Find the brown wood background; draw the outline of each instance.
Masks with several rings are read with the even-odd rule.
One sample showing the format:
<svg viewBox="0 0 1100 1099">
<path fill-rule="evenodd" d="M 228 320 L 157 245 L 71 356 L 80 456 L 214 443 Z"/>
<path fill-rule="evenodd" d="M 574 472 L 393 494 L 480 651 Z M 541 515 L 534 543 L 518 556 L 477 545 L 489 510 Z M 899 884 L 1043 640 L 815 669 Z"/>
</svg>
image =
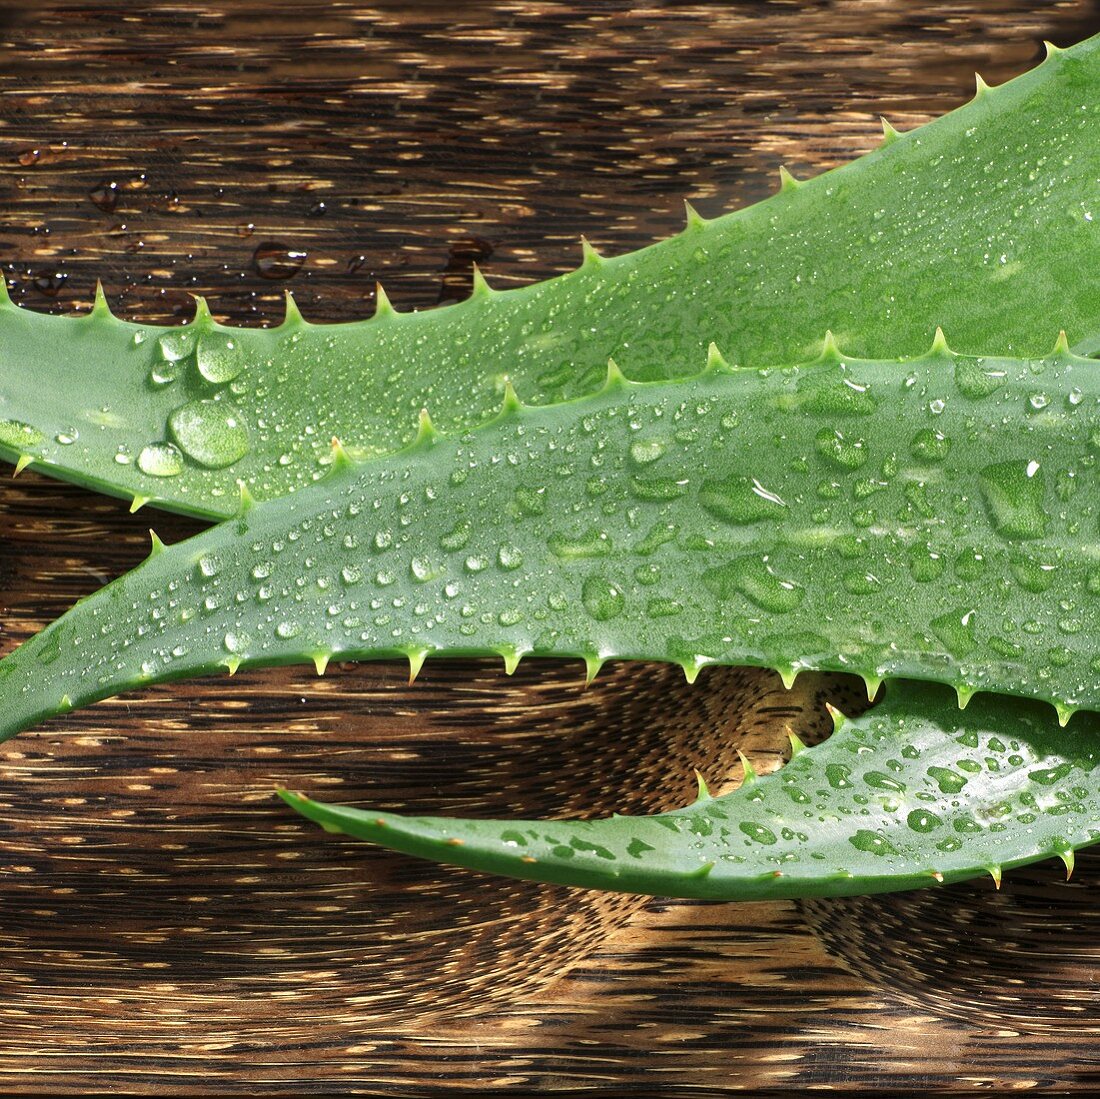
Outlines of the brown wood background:
<svg viewBox="0 0 1100 1099">
<path fill-rule="evenodd" d="M 646 902 L 488 879 L 330 839 L 290 815 L 270 794 L 277 781 L 336 799 L 443 812 L 558 814 L 669 806 L 687 797 L 697 765 L 715 782 L 734 777 L 732 746 L 774 765 L 787 727 L 821 736 L 820 697 L 851 697 L 850 684 L 807 678 L 788 696 L 768 674 L 711 670 L 691 692 L 667 668 L 616 668 L 583 693 L 577 666 L 526 666 L 512 680 L 488 663 L 430 664 L 411 691 L 397 666 L 338 667 L 323 680 L 293 669 L 149 690 L 55 721 L 0 748 L 0 1090 L 23 1094 L 612 1093 L 707 1096 L 743 1089 L 844 1088 L 920 1091 L 1099 1086 L 1100 858 L 1085 856 L 1071 885 L 1049 864 L 1009 876 L 999 895 L 986 883 L 897 897 L 797 905 Z M 312 320 L 366 315 L 379 277 L 399 308 L 423 308 L 467 294 L 474 260 L 496 285 L 516 285 L 575 265 L 580 234 L 613 253 L 674 232 L 687 196 L 708 216 L 769 193 L 778 163 L 807 174 L 846 160 L 874 144 L 882 112 L 903 129 L 967 99 L 977 68 L 994 84 L 1037 61 L 1042 37 L 1063 45 L 1100 30 L 1096 3 L 871 1 L 680 4 L 482 2 L 0 3 L 0 258 L 16 299 L 36 310 L 86 307 L 99 276 L 116 310 L 135 319 L 178 321 L 202 291 L 221 320 L 275 322 L 288 287 Z M 0 654 L 145 554 L 148 516 L 31 474 L 0 484 Z M 155 517 L 167 541 L 199 529 L 193 521 Z"/>
</svg>

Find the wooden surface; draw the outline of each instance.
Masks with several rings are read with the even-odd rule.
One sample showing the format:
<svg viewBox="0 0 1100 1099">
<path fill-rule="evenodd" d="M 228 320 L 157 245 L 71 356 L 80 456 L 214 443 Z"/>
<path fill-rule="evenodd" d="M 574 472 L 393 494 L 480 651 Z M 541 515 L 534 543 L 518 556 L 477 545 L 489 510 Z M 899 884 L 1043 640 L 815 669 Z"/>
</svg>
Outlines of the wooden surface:
<svg viewBox="0 0 1100 1099">
<path fill-rule="evenodd" d="M 277 781 L 336 799 L 451 813 L 593 813 L 673 805 L 687 797 L 696 765 L 716 784 L 734 778 L 733 747 L 774 766 L 788 726 L 820 737 L 822 694 L 851 698 L 851 684 L 808 677 L 788 696 L 767 673 L 706 671 L 693 691 L 665 668 L 614 668 L 584 693 L 579 666 L 531 664 L 510 680 L 494 664 L 429 664 L 412 690 L 396 665 L 335 667 L 323 681 L 299 668 L 158 688 L 57 720 L 0 748 L 0 1089 L 21 1094 L 606 1093 L 706 1096 L 742 1089 L 839 1088 L 921 1091 L 1097 1087 L 1100 857 L 1081 856 L 1073 884 L 1049 863 L 990 883 L 895 897 L 801 904 L 716 905 L 641 901 L 490 879 L 331 839 L 291 816 L 270 794 Z M 203 291 L 221 320 L 275 322 L 288 287 L 312 320 L 367 315 L 378 276 L 399 308 L 424 308 L 467 294 L 475 259 L 495 285 L 513 285 L 575 265 L 580 234 L 615 253 L 675 231 L 687 196 L 708 216 L 769 193 L 778 162 L 806 174 L 846 160 L 874 144 L 882 112 L 903 129 L 966 99 L 977 67 L 994 84 L 1037 61 L 1042 37 L 1063 45 L 1100 30 L 1094 3 L 885 2 L 634 5 L 623 3 L 241 3 L 0 5 L 0 256 L 17 301 L 42 311 L 85 307 L 100 276 L 117 311 L 134 319 L 179 320 Z M 0 653 L 145 554 L 147 516 L 31 474 L 0 484 Z M 193 521 L 157 516 L 166 541 L 200 529 Z"/>
</svg>

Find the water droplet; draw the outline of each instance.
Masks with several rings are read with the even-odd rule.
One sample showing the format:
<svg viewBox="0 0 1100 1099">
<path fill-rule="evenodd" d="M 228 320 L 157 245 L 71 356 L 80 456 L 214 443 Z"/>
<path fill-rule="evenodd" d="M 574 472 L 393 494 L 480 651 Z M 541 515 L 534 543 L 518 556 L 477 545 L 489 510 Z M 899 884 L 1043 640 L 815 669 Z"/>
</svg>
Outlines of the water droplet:
<svg viewBox="0 0 1100 1099">
<path fill-rule="evenodd" d="M 612 543 L 607 533 L 596 528 L 592 528 L 575 536 L 568 536 L 557 533 L 552 534 L 548 540 L 549 549 L 557 557 L 567 559 L 608 556 L 612 549 Z"/>
<path fill-rule="evenodd" d="M 217 575 L 220 569 L 220 563 L 215 555 L 206 554 L 201 556 L 198 561 L 199 570 L 202 576 L 209 578 Z"/>
<path fill-rule="evenodd" d="M 928 771 L 929 776 L 936 782 L 939 789 L 942 793 L 951 794 L 960 792 L 964 788 L 968 781 L 966 777 L 948 768 L 937 766 L 929 766 Z"/>
<path fill-rule="evenodd" d="M 714 480 L 703 481 L 698 500 L 707 512 L 732 525 L 746 525 L 770 518 L 778 518 L 786 505 L 780 497 L 767 489 L 755 478 L 736 476 L 720 481 Z"/>
<path fill-rule="evenodd" d="M 914 809 L 907 815 L 907 823 L 910 829 L 919 833 L 929 833 L 942 825 L 942 821 L 937 815 L 926 809 Z"/>
<path fill-rule="evenodd" d="M 214 384 L 225 384 L 236 378 L 244 368 L 245 360 L 238 348 L 233 337 L 219 332 L 206 332 L 198 339 L 196 347 L 196 365 L 201 375 L 208 381 Z"/>
<path fill-rule="evenodd" d="M 258 244 L 253 254 L 254 268 L 261 277 L 272 280 L 287 280 L 293 277 L 300 271 L 308 256 L 305 251 L 293 249 L 282 243 L 273 241 L 266 241 Z"/>
<path fill-rule="evenodd" d="M 989 396 L 1002 386 L 1006 377 L 1006 371 L 998 368 L 986 369 L 986 361 L 981 358 L 976 359 L 960 358 L 955 362 L 955 384 L 962 395 L 973 400 L 980 400 Z"/>
<path fill-rule="evenodd" d="M 815 446 L 819 454 L 832 464 L 845 470 L 855 470 L 861 468 L 867 460 L 868 452 L 864 440 L 845 436 L 842 432 L 829 428 L 822 428 L 815 437 Z"/>
<path fill-rule="evenodd" d="M 137 463 L 139 469 L 147 475 L 157 477 L 171 477 L 180 474 L 184 469 L 183 457 L 179 450 L 171 443 L 163 442 L 150 444 L 144 447 L 138 456 Z"/>
<path fill-rule="evenodd" d="M 520 548 L 514 544 L 506 543 L 500 546 L 498 552 L 498 563 L 501 568 L 507 571 L 511 571 L 520 568 L 523 563 L 523 554 Z"/>
<path fill-rule="evenodd" d="M 639 465 L 646 465 L 656 461 L 666 452 L 667 445 L 663 440 L 652 439 L 644 441 L 636 441 L 630 445 L 630 455 L 632 460 Z"/>
<path fill-rule="evenodd" d="M 938 616 L 929 623 L 933 631 L 951 655 L 964 660 L 974 649 L 976 645 L 974 630 L 976 616 L 972 610 L 964 608 Z"/>
<path fill-rule="evenodd" d="M 1046 408 L 1049 403 L 1049 398 L 1047 394 L 1041 392 L 1037 392 L 1030 395 L 1028 399 L 1029 407 L 1034 411 L 1040 411 Z"/>
<path fill-rule="evenodd" d="M 837 789 L 843 789 L 850 788 L 852 784 L 850 780 L 851 768 L 843 764 L 835 763 L 826 764 L 825 770 L 826 778 L 832 788 Z"/>
<path fill-rule="evenodd" d="M 917 583 L 928 583 L 936 580 L 945 572 L 946 563 L 942 554 L 935 551 L 927 544 L 919 544 L 912 547 L 908 556 L 908 563 L 911 576 Z"/>
<path fill-rule="evenodd" d="M 703 576 L 704 586 L 721 599 L 727 600 L 740 593 L 761 609 L 775 613 L 786 613 L 798 607 L 804 598 L 805 592 L 801 585 L 780 577 L 773 572 L 766 557 L 746 556 L 705 572 Z"/>
<path fill-rule="evenodd" d="M 849 842 L 858 850 L 879 856 L 897 855 L 899 853 L 897 849 L 886 837 L 867 829 L 860 829 L 853 836 L 849 837 Z"/>
<path fill-rule="evenodd" d="M 0 421 L 0 444 L 19 451 L 26 447 L 34 446 L 41 443 L 44 437 L 42 432 L 30 425 L 20 421 Z"/>
<path fill-rule="evenodd" d="M 61 445 L 66 446 L 73 444 L 79 436 L 75 430 L 58 433 L 55 437 L 56 442 Z"/>
<path fill-rule="evenodd" d="M 773 845 L 778 842 L 776 835 L 769 829 L 757 823 L 748 821 L 741 821 L 738 826 L 741 832 L 755 842 L 767 845 Z"/>
<path fill-rule="evenodd" d="M 288 622 L 281 622 L 276 626 L 275 633 L 281 639 L 288 640 L 294 638 L 300 632 L 300 628 L 296 624 Z"/>
<path fill-rule="evenodd" d="M 176 441 L 184 452 L 195 461 L 208 468 L 219 469 L 231 466 L 248 452 L 248 432 L 238 411 L 230 402 L 204 399 L 190 402 L 173 411 L 169 417 L 169 426 Z"/>
<path fill-rule="evenodd" d="M 999 534 L 1006 539 L 1019 540 L 1039 538 L 1046 533 L 1049 517 L 1043 508 L 1044 480 L 1037 462 L 1017 460 L 989 465 L 981 471 L 980 482 L 992 523 Z"/>
<path fill-rule="evenodd" d="M 916 432 L 910 442 L 910 449 L 914 457 L 923 462 L 930 463 L 938 463 L 943 461 L 946 457 L 951 445 L 950 440 L 941 432 L 926 428 Z"/>
<path fill-rule="evenodd" d="M 587 576 L 582 585 L 582 600 L 585 608 L 591 617 L 597 621 L 608 621 L 617 617 L 622 613 L 625 605 L 625 597 L 620 588 L 605 577 L 598 574 Z"/>
<path fill-rule="evenodd" d="M 115 212 L 119 196 L 119 186 L 114 180 L 100 182 L 89 191 L 89 198 L 96 207 L 105 212 Z"/>
</svg>

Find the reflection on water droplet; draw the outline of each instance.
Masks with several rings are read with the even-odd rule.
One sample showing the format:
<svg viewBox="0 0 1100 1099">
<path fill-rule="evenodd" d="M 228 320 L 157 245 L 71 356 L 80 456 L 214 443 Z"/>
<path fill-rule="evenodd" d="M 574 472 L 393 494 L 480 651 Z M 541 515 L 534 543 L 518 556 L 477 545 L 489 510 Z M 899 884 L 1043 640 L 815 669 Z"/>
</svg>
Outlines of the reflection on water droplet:
<svg viewBox="0 0 1100 1099">
<path fill-rule="evenodd" d="M 776 835 L 769 829 L 755 822 L 743 821 L 739 823 L 739 830 L 753 841 L 766 845 L 774 845 L 777 841 Z"/>
<path fill-rule="evenodd" d="M 943 461 L 946 457 L 951 445 L 950 441 L 942 432 L 925 428 L 915 433 L 910 442 L 911 453 L 920 461 L 928 463 L 938 463 Z"/>
<path fill-rule="evenodd" d="M 140 470 L 147 475 L 157 477 L 171 477 L 180 474 L 184 467 L 183 458 L 179 450 L 173 444 L 164 442 L 149 444 L 143 448 L 138 457 L 137 463 Z"/>
<path fill-rule="evenodd" d="M 907 823 L 910 829 L 919 833 L 926 833 L 931 832 L 942 825 L 942 821 L 936 814 L 924 809 L 914 809 L 907 815 Z"/>
<path fill-rule="evenodd" d="M 856 470 L 864 465 L 868 456 L 868 451 L 864 440 L 847 436 L 839 430 L 824 427 L 815 436 L 815 446 L 818 453 L 832 464 L 844 470 Z"/>
<path fill-rule="evenodd" d="M 849 837 L 849 842 L 860 851 L 880 856 L 897 855 L 899 850 L 885 837 L 868 829 L 860 829 L 853 836 Z"/>
<path fill-rule="evenodd" d="M 986 369 L 986 361 L 981 358 L 976 359 L 960 358 L 955 362 L 955 383 L 961 394 L 969 399 L 978 400 L 988 397 L 1003 385 L 1007 372 L 998 368 Z"/>
<path fill-rule="evenodd" d="M 793 610 L 801 604 L 805 595 L 803 587 L 795 582 L 783 579 L 773 572 L 766 557 L 746 556 L 705 572 L 702 579 L 706 588 L 723 600 L 727 600 L 740 593 L 761 609 L 775 613 L 785 613 Z"/>
<path fill-rule="evenodd" d="M 272 241 L 264 241 L 257 246 L 253 255 L 253 263 L 256 271 L 261 277 L 272 280 L 288 280 L 299 272 L 307 258 L 307 252 L 293 249 L 283 243 Z"/>
<path fill-rule="evenodd" d="M 196 462 L 208 468 L 219 469 L 232 465 L 248 452 L 248 434 L 238 410 L 229 402 L 213 400 L 196 400 L 178 408 L 169 415 L 169 426 L 173 436 L 183 451 Z"/>
<path fill-rule="evenodd" d="M 767 489 L 754 477 L 733 476 L 721 481 L 715 480 L 704 481 L 699 494 L 700 503 L 707 512 L 732 525 L 746 525 L 770 518 L 779 518 L 786 505 L 780 497 Z"/>
</svg>

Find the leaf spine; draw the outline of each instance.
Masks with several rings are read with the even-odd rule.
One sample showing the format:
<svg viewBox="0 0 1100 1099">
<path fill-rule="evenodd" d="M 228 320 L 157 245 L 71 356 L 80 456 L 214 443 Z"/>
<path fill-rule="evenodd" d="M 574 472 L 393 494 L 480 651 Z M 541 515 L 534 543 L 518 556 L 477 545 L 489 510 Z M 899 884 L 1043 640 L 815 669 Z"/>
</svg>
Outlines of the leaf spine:
<svg viewBox="0 0 1100 1099">
<path fill-rule="evenodd" d="M 1070 880 L 1074 871 L 1075 865 L 1075 855 L 1072 848 L 1068 848 L 1057 852 L 1058 856 L 1064 864 L 1066 872 L 1066 881 Z"/>
<path fill-rule="evenodd" d="M 1045 51 L 1045 60 L 1050 60 L 1065 52 L 1065 50 L 1057 46 L 1048 40 L 1043 39 L 1043 44 Z"/>
<path fill-rule="evenodd" d="M 833 729 L 834 734 L 840 731 L 848 719 L 839 709 L 826 701 L 825 707 L 832 721 Z"/>
<path fill-rule="evenodd" d="M 485 279 L 480 269 L 479 265 L 475 262 L 472 268 L 472 286 L 471 299 L 482 299 L 490 297 L 494 292 Z"/>
<path fill-rule="evenodd" d="M 780 183 L 779 193 L 794 191 L 802 186 L 802 182 L 795 178 L 784 165 L 780 165 L 778 171 Z"/>
<path fill-rule="evenodd" d="M 793 688 L 800 670 L 792 666 L 782 666 L 775 669 L 780 678 L 785 689 L 789 690 Z"/>
<path fill-rule="evenodd" d="M 352 468 L 354 464 L 347 451 L 338 437 L 333 436 L 331 440 L 332 458 L 332 468 L 335 470 L 346 470 Z"/>
<path fill-rule="evenodd" d="M 880 120 L 883 134 L 883 146 L 889 146 L 898 140 L 901 135 L 885 116 L 880 116 Z"/>
<path fill-rule="evenodd" d="M 418 446 L 427 446 L 435 442 L 441 436 L 434 426 L 427 408 L 422 408 L 419 413 L 417 433 L 413 445 Z"/>
<path fill-rule="evenodd" d="M 71 697 L 67 694 L 63 694 L 59 702 L 59 709 L 63 712 L 67 712 L 73 710 L 73 703 Z"/>
<path fill-rule="evenodd" d="M 708 219 L 703 218 L 689 201 L 684 199 L 685 223 L 685 231 L 696 231 L 705 228 Z"/>
<path fill-rule="evenodd" d="M 307 323 L 304 319 L 290 290 L 285 292 L 285 308 L 284 317 L 280 327 L 287 328 L 303 327 Z"/>
<path fill-rule="evenodd" d="M 743 769 L 744 776 L 743 780 L 743 784 L 748 784 L 755 781 L 758 777 L 757 773 L 751 762 L 740 749 L 737 749 L 737 754 Z"/>
<path fill-rule="evenodd" d="M 1077 711 L 1076 707 L 1061 703 L 1055 703 L 1054 706 L 1058 722 L 1060 727 L 1064 728 L 1072 717 Z"/>
<path fill-rule="evenodd" d="M 604 262 L 604 258 L 589 241 L 586 236 L 581 235 L 582 261 L 581 268 L 590 267 L 596 267 L 601 266 Z"/>
<path fill-rule="evenodd" d="M 504 393 L 502 402 L 501 415 L 507 415 L 514 414 L 522 410 L 524 406 L 517 394 L 510 378 L 505 378 L 504 389 Z"/>
<path fill-rule="evenodd" d="M 619 389 L 627 387 L 631 384 L 619 367 L 613 358 L 609 358 L 607 364 L 607 372 L 602 392 L 612 392 Z"/>
<path fill-rule="evenodd" d="M 793 730 L 787 729 L 787 736 L 790 743 L 790 758 L 793 759 L 807 749 L 807 746 Z"/>
<path fill-rule="evenodd" d="M 407 652 L 407 657 L 409 666 L 408 683 L 410 687 L 414 684 L 421 670 L 430 651 L 428 648 L 412 649 Z"/>
<path fill-rule="evenodd" d="M 883 682 L 882 677 L 871 675 L 864 675 L 863 677 L 867 694 L 868 702 L 874 702 Z"/>
<path fill-rule="evenodd" d="M 840 350 L 835 337 L 831 330 L 826 330 L 822 343 L 822 346 L 818 361 L 834 363 L 840 361 L 842 357 Z"/>
<path fill-rule="evenodd" d="M 396 315 L 396 311 L 392 305 L 381 282 L 376 283 L 376 306 L 374 316 L 375 319 L 389 318 Z"/>
<path fill-rule="evenodd" d="M 705 666 L 702 661 L 681 662 L 681 666 L 685 676 L 686 681 L 689 685 L 693 685 L 697 680 L 701 670 Z"/>
<path fill-rule="evenodd" d="M 990 865 L 985 868 L 992 878 L 994 883 L 995 889 L 999 891 L 1001 887 L 1002 879 L 1002 868 L 998 865 Z"/>
<path fill-rule="evenodd" d="M 604 660 L 596 654 L 587 654 L 583 657 L 585 664 L 585 685 L 586 689 L 596 678 L 604 665 Z"/>
<path fill-rule="evenodd" d="M 21 454 L 16 462 L 12 477 L 16 477 L 33 463 L 35 459 L 33 455 L 27 454 Z"/>
<path fill-rule="evenodd" d="M 256 501 L 247 484 L 243 479 L 238 479 L 237 483 L 239 492 L 239 506 L 237 514 L 237 518 L 242 518 L 252 511 L 256 504 Z"/>
<path fill-rule="evenodd" d="M 91 311 L 89 316 L 94 319 L 107 319 L 111 318 L 111 311 L 101 281 L 97 279 L 93 304 Z"/>
<path fill-rule="evenodd" d="M 1066 331 L 1063 329 L 1060 331 L 1051 353 L 1052 356 L 1061 356 L 1070 354 Z"/>
<path fill-rule="evenodd" d="M 234 676 L 241 665 L 242 661 L 240 657 L 235 655 L 226 658 L 221 662 L 223 666 L 227 668 L 229 677 Z"/>
<path fill-rule="evenodd" d="M 317 676 L 324 676 L 330 661 L 332 654 L 324 652 L 313 654 L 312 658 Z"/>
<path fill-rule="evenodd" d="M 209 327 L 213 322 L 213 318 L 206 299 L 203 295 L 193 295 L 196 305 L 195 312 L 191 324 L 202 328 Z"/>
<path fill-rule="evenodd" d="M 157 534 L 154 529 L 150 528 L 148 532 L 150 537 L 151 546 L 149 558 L 155 558 L 165 551 L 165 546 L 163 542 Z"/>
<path fill-rule="evenodd" d="M 959 711 L 965 710 L 977 690 L 965 684 L 955 685 Z"/>
<path fill-rule="evenodd" d="M 928 353 L 929 356 L 953 356 L 953 353 L 948 345 L 943 331 L 941 327 L 937 326 L 931 347 Z"/>
<path fill-rule="evenodd" d="M 514 674 L 521 662 L 523 654 L 514 648 L 503 648 L 497 651 L 503 660 L 505 673 L 510 676 Z"/>
<path fill-rule="evenodd" d="M 709 373 L 730 374 L 735 372 L 729 365 L 720 351 L 716 344 L 712 341 L 708 346 L 706 365 L 706 370 Z"/>
<path fill-rule="evenodd" d="M 983 78 L 980 73 L 975 72 L 975 99 L 981 99 L 992 90 Z"/>
<path fill-rule="evenodd" d="M 129 510 L 130 514 L 134 514 L 151 501 L 150 497 L 135 495 L 132 500 Z"/>
<path fill-rule="evenodd" d="M 705 779 L 699 768 L 695 768 L 694 773 L 697 783 L 697 795 L 695 800 L 695 804 L 711 799 L 711 795 Z"/>
</svg>

